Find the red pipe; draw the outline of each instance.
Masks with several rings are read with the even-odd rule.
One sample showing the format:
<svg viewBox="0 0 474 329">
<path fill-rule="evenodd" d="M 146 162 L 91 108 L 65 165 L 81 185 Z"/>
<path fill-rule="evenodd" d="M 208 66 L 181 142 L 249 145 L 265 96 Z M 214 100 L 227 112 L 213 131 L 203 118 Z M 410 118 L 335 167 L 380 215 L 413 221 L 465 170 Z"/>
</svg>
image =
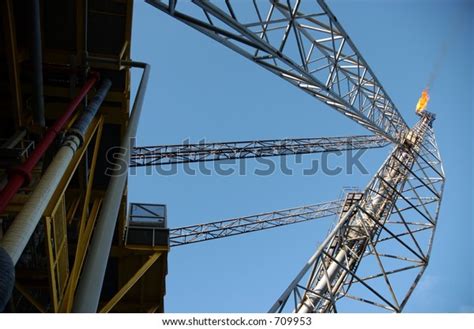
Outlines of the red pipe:
<svg viewBox="0 0 474 329">
<path fill-rule="evenodd" d="M 8 183 L 0 193 L 0 213 L 2 213 L 13 197 L 22 186 L 28 184 L 31 179 L 31 172 L 41 158 L 64 126 L 69 120 L 83 99 L 98 80 L 99 78 L 99 73 L 92 73 L 90 78 L 81 89 L 79 93 L 71 102 L 62 116 L 49 128 L 28 159 L 21 165 L 9 171 L 9 178 Z"/>
</svg>

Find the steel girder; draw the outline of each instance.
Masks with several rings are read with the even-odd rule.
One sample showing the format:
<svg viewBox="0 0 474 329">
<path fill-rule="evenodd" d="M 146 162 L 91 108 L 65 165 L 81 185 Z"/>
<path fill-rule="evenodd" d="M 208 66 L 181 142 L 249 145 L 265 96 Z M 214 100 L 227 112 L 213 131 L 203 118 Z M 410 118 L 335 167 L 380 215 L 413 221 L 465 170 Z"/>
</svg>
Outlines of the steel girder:
<svg viewBox="0 0 474 329">
<path fill-rule="evenodd" d="M 339 214 L 343 200 L 338 200 L 312 205 L 270 212 L 249 216 L 189 226 L 172 229 L 170 229 L 170 246 L 172 247 L 215 239 L 263 230 L 286 225 L 308 221 Z"/>
<path fill-rule="evenodd" d="M 224 1 L 192 0 L 193 6 L 184 1 L 146 0 L 146 2 L 210 37 L 279 76 L 370 130 L 396 143 L 409 128 L 380 83 L 334 15 L 323 1 L 281 1 L 277 0 L 261 1 Z"/>
<path fill-rule="evenodd" d="M 173 145 L 152 146 L 136 147 L 132 149 L 130 167 L 136 167 L 171 164 L 226 160 L 233 159 L 279 156 L 301 154 L 375 148 L 386 146 L 389 143 L 382 137 L 372 135 L 367 136 L 331 137 L 272 140 L 248 141 Z"/>
<path fill-rule="evenodd" d="M 355 301 L 397 312 L 402 311 L 425 270 L 429 260 L 443 191 L 445 178 L 441 160 L 433 131 L 427 118 L 430 114 L 426 113 L 414 129 L 415 135 L 420 136 L 409 148 L 406 143 L 396 147 L 368 185 L 361 200 L 352 207 L 346 215 L 341 217 L 335 228 L 295 279 L 271 308 L 270 312 L 294 311 L 299 312 L 333 312 L 353 310 L 351 303 Z"/>
</svg>

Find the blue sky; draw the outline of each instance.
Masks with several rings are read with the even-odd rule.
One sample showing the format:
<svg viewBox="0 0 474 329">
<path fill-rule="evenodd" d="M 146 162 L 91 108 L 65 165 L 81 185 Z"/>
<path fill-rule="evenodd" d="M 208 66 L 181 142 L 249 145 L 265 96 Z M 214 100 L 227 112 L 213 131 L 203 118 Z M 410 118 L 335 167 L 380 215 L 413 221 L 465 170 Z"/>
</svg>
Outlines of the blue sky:
<svg viewBox="0 0 474 329">
<path fill-rule="evenodd" d="M 404 311 L 411 312 L 474 312 L 473 267 L 473 209 L 472 205 L 473 101 L 473 1 L 372 1 L 327 1 L 329 5 L 379 79 L 409 125 L 413 125 L 417 119 L 414 108 L 421 91 L 425 87 L 444 42 L 448 49 L 436 80 L 431 89 L 430 111 L 437 113 L 435 128 L 447 177 L 446 187 L 430 265 Z M 134 13 L 132 59 L 150 63 L 153 68 L 137 137 L 137 145 L 177 144 L 186 140 L 228 141 L 298 137 L 341 136 L 367 133 L 364 129 L 289 84 L 221 45 L 140 1 L 135 1 Z M 180 247 L 170 251 L 165 308 L 166 312 L 266 312 L 322 241 L 333 218 Z M 180 168 L 175 176 L 146 175 L 142 169 L 129 181 L 129 201 L 168 204 L 168 226 L 176 227 L 338 199 L 344 186 L 365 186 L 390 150 L 386 148 L 368 152 L 361 158 L 369 173 L 365 175 L 356 171 L 351 175 L 346 173 L 331 177 L 319 172 L 312 176 L 302 176 L 302 168 L 321 156 L 309 154 L 299 165 L 288 158 L 289 166 L 295 170 L 293 175 L 283 175 L 280 170 L 265 178 L 250 173 L 259 165 L 253 160 L 247 161 L 248 175 L 186 175 Z M 344 164 L 343 157 L 334 157 L 330 165 Z M 134 91 L 138 76 L 134 74 Z"/>
</svg>

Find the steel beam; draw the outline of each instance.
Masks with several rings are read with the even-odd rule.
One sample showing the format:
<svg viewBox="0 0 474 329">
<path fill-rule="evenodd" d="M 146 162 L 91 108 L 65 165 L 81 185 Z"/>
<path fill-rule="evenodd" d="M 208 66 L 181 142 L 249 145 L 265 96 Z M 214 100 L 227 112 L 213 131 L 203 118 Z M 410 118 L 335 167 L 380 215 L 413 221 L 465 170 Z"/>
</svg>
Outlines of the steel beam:
<svg viewBox="0 0 474 329">
<path fill-rule="evenodd" d="M 327 152 L 361 149 L 377 148 L 386 146 L 388 143 L 385 138 L 372 135 L 368 136 L 331 137 L 271 140 L 247 141 L 215 143 L 186 144 L 178 145 L 145 146 L 133 148 L 131 156 L 130 167 L 136 167 L 195 162 L 227 160 L 232 159 L 253 158 Z"/>
<path fill-rule="evenodd" d="M 138 281 L 147 271 L 158 259 L 162 254 L 161 252 L 157 252 L 152 254 L 149 258 L 137 271 L 120 289 L 111 299 L 100 311 L 100 313 L 109 313 L 112 309 Z"/>
<path fill-rule="evenodd" d="M 102 201 L 102 198 L 98 198 L 94 200 L 92 208 L 88 218 L 82 218 L 81 221 L 86 221 L 85 226 L 81 225 L 81 229 L 79 234 L 73 266 L 70 275 L 65 291 L 63 300 L 60 306 L 60 310 L 63 312 L 70 312 L 72 308 L 74 294 L 76 290 L 79 277 L 86 255 L 90 241 Z"/>
</svg>

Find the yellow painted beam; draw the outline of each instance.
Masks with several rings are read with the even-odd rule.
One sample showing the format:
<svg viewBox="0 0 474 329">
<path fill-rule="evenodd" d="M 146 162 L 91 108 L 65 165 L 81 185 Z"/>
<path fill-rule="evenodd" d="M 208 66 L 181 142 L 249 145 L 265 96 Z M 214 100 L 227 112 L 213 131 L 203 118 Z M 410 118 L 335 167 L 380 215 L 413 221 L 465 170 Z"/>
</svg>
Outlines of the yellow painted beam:
<svg viewBox="0 0 474 329">
<path fill-rule="evenodd" d="M 127 247 L 121 247 L 114 245 L 113 245 L 111 249 L 110 256 L 116 258 L 130 257 L 141 256 L 149 256 L 154 250 L 147 249 L 139 250 L 134 249 L 130 249 Z"/>
<path fill-rule="evenodd" d="M 45 212 L 46 220 L 46 230 L 47 236 L 46 243 L 47 250 L 50 256 L 50 262 L 49 267 L 51 279 L 51 286 L 50 293 L 54 311 L 57 312 L 64 303 L 67 290 L 63 289 L 59 290 L 58 284 L 55 279 L 56 263 L 58 262 L 54 256 L 54 249 L 50 242 L 51 238 L 54 234 L 51 229 L 52 225 L 52 218 L 51 214 L 55 212 L 58 202 L 63 196 L 79 164 L 93 137 L 103 124 L 103 116 L 95 118 L 86 133 L 84 143 L 74 156 L 51 199 Z M 71 279 L 70 274 L 67 282 L 66 280 L 66 289 L 68 283 Z"/>
<path fill-rule="evenodd" d="M 79 235 L 73 267 L 66 288 L 63 300 L 60 307 L 61 312 L 70 312 L 72 309 L 74 296 L 77 286 L 79 278 L 80 273 L 85 260 L 85 258 L 97 217 L 98 217 L 99 212 L 102 201 L 102 199 L 95 199 L 86 225 L 83 230 Z"/>
<path fill-rule="evenodd" d="M 52 243 L 52 229 L 51 231 L 52 223 L 52 218 L 48 216 L 45 218 L 46 236 L 46 240 L 45 238 L 47 252 L 49 256 L 48 259 L 50 260 L 49 263 L 50 288 L 50 293 L 53 311 L 55 312 L 58 310 L 59 302 L 57 296 L 58 296 L 57 291 L 57 286 L 55 278 L 55 268 L 54 261 L 51 261 L 52 257 L 54 253 Z"/>
<path fill-rule="evenodd" d="M 146 272 L 156 261 L 162 254 L 158 252 L 150 256 L 148 260 L 138 270 L 123 286 L 116 294 L 100 311 L 100 313 L 106 313 L 111 311 L 112 309 L 123 297 L 135 284 Z"/>
<path fill-rule="evenodd" d="M 80 202 L 82 198 L 81 194 L 80 194 L 74 198 L 72 202 L 72 204 L 68 209 L 66 219 L 67 217 L 67 222 L 69 226 L 71 224 L 79 206 Z"/>
<path fill-rule="evenodd" d="M 160 306 L 158 303 L 157 305 L 153 306 L 147 310 L 147 313 L 156 313 L 158 310 Z"/>
<path fill-rule="evenodd" d="M 126 39 L 125 41 L 120 52 L 119 58 L 120 60 L 124 60 L 127 58 L 124 58 L 125 53 L 128 47 L 129 43 Z"/>
<path fill-rule="evenodd" d="M 63 299 L 66 283 L 69 277 L 69 271 L 67 235 L 67 223 L 64 194 L 62 196 L 53 209 L 53 211 L 45 217 L 47 251 L 49 266 L 50 292 L 52 303 L 52 308 L 54 312 L 58 312 L 60 304 Z"/>
<path fill-rule="evenodd" d="M 83 206 L 81 219 L 80 223 L 79 238 L 80 239 L 81 232 L 83 231 L 86 224 L 85 222 L 88 215 L 89 206 L 94 179 L 94 175 L 98 156 L 103 127 L 104 124 L 100 124 L 95 135 L 95 143 L 91 163 L 89 170 L 89 175 L 87 178 L 87 184 L 84 201 Z M 101 119 L 101 123 L 104 121 Z"/>
<path fill-rule="evenodd" d="M 133 245 L 127 244 L 126 247 L 128 249 L 134 250 L 151 251 L 166 251 L 166 252 L 170 250 L 170 247 L 165 245 L 157 245 L 153 246 L 141 245 Z"/>
<path fill-rule="evenodd" d="M 70 311 L 72 308 L 72 304 L 79 276 L 90 240 L 102 199 L 96 199 L 90 214 L 89 213 L 89 205 L 92 193 L 94 179 L 94 175 L 98 156 L 103 126 L 103 116 L 99 121 L 99 126 L 95 134 L 95 143 L 88 177 L 81 218 L 79 225 L 78 242 L 76 248 L 76 254 L 72 272 L 66 288 L 65 297 L 64 301 L 61 306 L 62 311 Z"/>
</svg>

